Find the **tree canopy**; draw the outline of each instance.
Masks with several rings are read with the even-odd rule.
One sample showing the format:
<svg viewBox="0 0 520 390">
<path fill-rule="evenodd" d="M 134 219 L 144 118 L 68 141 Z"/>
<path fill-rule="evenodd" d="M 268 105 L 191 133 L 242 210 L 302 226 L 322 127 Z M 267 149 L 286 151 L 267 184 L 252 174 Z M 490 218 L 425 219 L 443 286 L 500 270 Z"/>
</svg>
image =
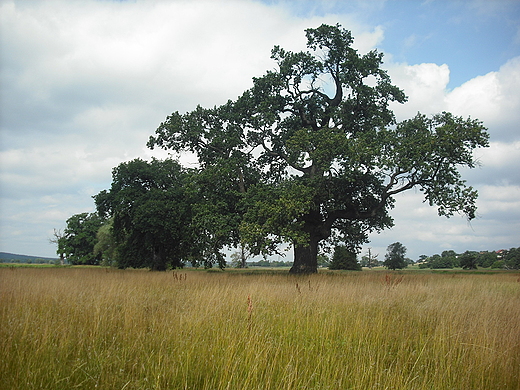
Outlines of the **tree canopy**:
<svg viewBox="0 0 520 390">
<path fill-rule="evenodd" d="M 271 56 L 278 66 L 264 75 L 253 79 L 253 86 L 235 100 L 211 109 L 199 107 L 185 114 L 175 112 L 162 123 L 147 143 L 150 148 L 158 147 L 179 152 L 188 151 L 196 154 L 202 172 L 217 181 L 219 196 L 242 205 L 239 224 L 239 239 L 249 244 L 255 253 L 273 251 L 282 241 L 294 244 L 294 265 L 291 271 L 297 273 L 317 272 L 318 243 L 325 241 L 342 242 L 353 250 L 366 242 L 369 233 L 391 227 L 394 223 L 389 213 L 396 194 L 416 187 L 423 192 L 428 204 L 437 206 L 439 215 L 450 216 L 458 212 L 471 219 L 475 217 L 477 192 L 465 183 L 459 172 L 460 167 L 476 167 L 471 150 L 488 145 L 488 135 L 480 120 L 466 119 L 444 112 L 429 117 L 419 113 L 413 118 L 397 123 L 389 106 L 390 102 L 405 103 L 406 97 L 403 91 L 392 84 L 389 75 L 382 67 L 383 55 L 375 50 L 360 55 L 352 46 L 353 36 L 339 25 L 306 29 L 308 51 L 292 52 L 275 45 Z"/>
<path fill-rule="evenodd" d="M 119 165 L 113 171 L 113 182 L 109 191 L 103 191 L 94 197 L 98 211 L 105 218 L 111 217 L 112 230 L 117 248 L 117 263 L 119 267 L 149 267 L 153 270 L 164 270 L 168 267 L 182 267 L 184 260 L 193 256 L 200 257 L 198 252 L 201 248 L 193 229 L 192 218 L 194 201 L 189 186 L 189 172 L 172 159 L 162 161 L 154 159 L 150 162 L 137 159 Z"/>
<path fill-rule="evenodd" d="M 467 251 L 460 255 L 459 261 L 459 265 L 464 269 L 477 269 L 478 255 L 478 253 L 469 251 Z"/>
<path fill-rule="evenodd" d="M 58 246 L 58 253 L 65 256 L 71 264 L 98 265 L 101 259 L 99 255 L 94 254 L 94 247 L 96 243 L 96 236 L 98 231 L 104 220 L 96 213 L 81 213 L 72 216 L 66 221 L 67 225 L 62 236 L 55 239 Z"/>
</svg>

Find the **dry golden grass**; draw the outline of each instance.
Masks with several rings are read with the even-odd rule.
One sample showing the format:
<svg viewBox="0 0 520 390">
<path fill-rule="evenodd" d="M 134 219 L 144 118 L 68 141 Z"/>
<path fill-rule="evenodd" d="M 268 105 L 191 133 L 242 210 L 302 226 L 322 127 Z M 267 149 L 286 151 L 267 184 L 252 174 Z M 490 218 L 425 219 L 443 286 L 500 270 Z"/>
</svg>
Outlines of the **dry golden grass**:
<svg viewBox="0 0 520 390">
<path fill-rule="evenodd" d="M 477 274 L 473 273 L 383 272 L 326 273 L 304 277 L 295 277 L 283 274 L 212 273 L 197 271 L 158 273 L 144 271 L 64 268 L 46 269 L 5 269 L 0 269 L 0 389 L 192 389 L 196 390 L 249 389 L 520 389 L 520 275 L 511 273 Z"/>
</svg>

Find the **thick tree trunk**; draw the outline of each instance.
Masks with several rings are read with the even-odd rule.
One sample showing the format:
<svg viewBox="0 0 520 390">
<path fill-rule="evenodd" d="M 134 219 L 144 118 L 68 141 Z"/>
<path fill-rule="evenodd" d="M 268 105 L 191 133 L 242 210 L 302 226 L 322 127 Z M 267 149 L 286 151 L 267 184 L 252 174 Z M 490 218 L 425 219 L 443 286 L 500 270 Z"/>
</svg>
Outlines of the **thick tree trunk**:
<svg viewBox="0 0 520 390">
<path fill-rule="evenodd" d="M 294 244 L 294 262 L 289 272 L 292 274 L 304 274 L 317 273 L 317 264 L 318 244 L 319 240 L 312 237 L 308 246 L 304 246 L 300 244 Z"/>
</svg>

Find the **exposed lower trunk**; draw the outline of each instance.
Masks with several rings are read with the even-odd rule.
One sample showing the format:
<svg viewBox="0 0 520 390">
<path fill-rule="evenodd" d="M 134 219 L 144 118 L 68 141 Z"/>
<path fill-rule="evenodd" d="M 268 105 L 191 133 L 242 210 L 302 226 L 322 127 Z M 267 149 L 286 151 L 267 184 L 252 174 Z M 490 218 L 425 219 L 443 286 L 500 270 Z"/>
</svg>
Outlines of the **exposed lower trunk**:
<svg viewBox="0 0 520 390">
<path fill-rule="evenodd" d="M 294 262 L 289 272 L 292 274 L 304 274 L 317 273 L 317 264 L 318 244 L 319 240 L 315 238 L 311 237 L 310 243 L 306 246 L 299 244 L 294 244 Z"/>
</svg>

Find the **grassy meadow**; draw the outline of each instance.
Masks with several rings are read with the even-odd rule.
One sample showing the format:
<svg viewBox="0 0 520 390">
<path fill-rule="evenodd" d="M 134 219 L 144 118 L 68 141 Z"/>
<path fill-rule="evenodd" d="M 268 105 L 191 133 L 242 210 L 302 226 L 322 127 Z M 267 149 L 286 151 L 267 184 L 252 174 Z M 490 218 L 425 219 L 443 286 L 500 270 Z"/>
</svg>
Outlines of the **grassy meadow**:
<svg viewBox="0 0 520 390">
<path fill-rule="evenodd" d="M 146 271 L 56 267 L 52 268 L 0 268 L 0 389 L 186 389 L 201 390 L 240 389 L 436 389 L 520 389 L 520 274 L 505 272 L 484 273 L 403 271 L 324 272 L 316 275 L 295 277 L 285 273 L 180 271 L 160 273 Z"/>
</svg>

